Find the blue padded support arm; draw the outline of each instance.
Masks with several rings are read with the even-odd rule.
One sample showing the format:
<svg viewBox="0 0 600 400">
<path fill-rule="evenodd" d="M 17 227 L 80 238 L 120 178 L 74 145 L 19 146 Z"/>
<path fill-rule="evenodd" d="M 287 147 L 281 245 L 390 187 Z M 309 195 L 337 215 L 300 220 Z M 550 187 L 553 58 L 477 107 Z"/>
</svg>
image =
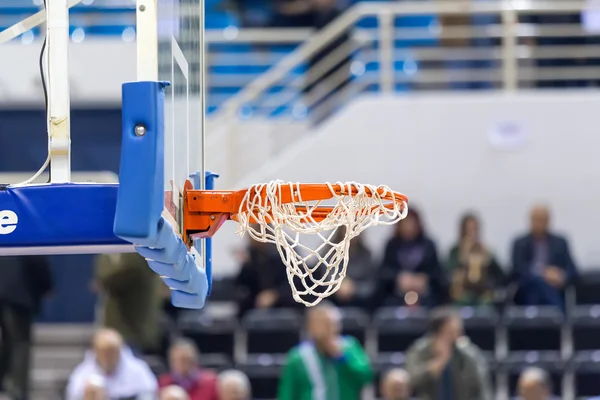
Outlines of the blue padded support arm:
<svg viewBox="0 0 600 400">
<path fill-rule="evenodd" d="M 189 252 L 186 245 L 167 220 L 162 217 L 165 199 L 164 136 L 164 89 L 169 84 L 160 82 L 134 82 L 124 84 L 122 88 L 122 139 L 121 162 L 119 175 L 120 181 L 114 224 L 114 231 L 117 236 L 135 245 L 137 252 L 148 260 L 149 267 L 159 275 L 171 289 L 171 300 L 174 305 L 183 308 L 203 308 L 210 287 L 205 269 L 201 268 L 200 255 L 194 247 Z"/>
</svg>

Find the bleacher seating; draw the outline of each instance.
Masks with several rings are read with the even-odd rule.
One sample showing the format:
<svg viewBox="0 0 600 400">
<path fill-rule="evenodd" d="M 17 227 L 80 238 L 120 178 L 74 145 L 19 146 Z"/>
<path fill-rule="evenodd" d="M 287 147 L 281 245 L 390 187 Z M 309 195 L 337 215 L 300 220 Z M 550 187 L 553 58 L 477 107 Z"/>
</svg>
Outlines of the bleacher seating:
<svg viewBox="0 0 600 400">
<path fill-rule="evenodd" d="M 506 305 L 502 311 L 491 307 L 474 308 L 465 306 L 459 310 L 464 322 L 466 332 L 472 341 L 480 346 L 488 363 L 493 385 L 505 385 L 509 396 L 514 396 L 518 375 L 527 365 L 540 367 L 549 371 L 557 396 L 573 389 L 574 398 L 583 399 L 600 393 L 600 344 L 597 333 L 600 316 L 600 305 L 576 305 L 567 303 L 566 319 L 561 311 L 546 307 L 521 307 Z M 303 331 L 304 319 L 298 310 L 251 311 L 239 323 L 233 312 L 226 313 L 220 305 L 231 302 L 233 290 L 231 279 L 216 280 L 210 308 L 203 311 L 183 311 L 178 318 L 178 331 L 196 342 L 200 348 L 202 365 L 218 371 L 238 367 L 250 377 L 256 400 L 276 398 L 277 382 L 288 350 L 300 342 L 305 336 Z M 427 321 L 427 310 L 420 308 L 389 307 L 380 309 L 370 315 L 360 309 L 342 309 L 344 333 L 353 335 L 360 339 L 369 353 L 377 377 L 390 368 L 405 366 L 407 347 L 425 332 Z M 46 395 L 62 391 L 71 370 L 82 358 L 93 331 L 93 326 L 43 325 L 36 327 L 33 360 L 35 370 L 32 376 L 35 393 Z M 158 374 L 165 370 L 166 360 L 152 357 L 147 360 Z M 600 290 L 600 286 L 592 287 L 585 276 L 581 281 L 586 283 L 586 290 Z"/>
<path fill-rule="evenodd" d="M 561 310 L 549 307 L 526 307 L 507 305 L 500 310 L 494 307 L 464 307 L 459 309 L 465 325 L 465 331 L 471 341 L 480 346 L 488 363 L 493 384 L 507 384 L 506 391 L 514 397 L 519 373 L 527 366 L 537 366 L 549 371 L 557 396 L 572 386 L 577 399 L 600 393 L 600 380 L 596 379 L 600 371 L 600 346 L 596 330 L 600 325 L 600 305 L 582 305 L 568 304 L 566 317 Z M 205 353 L 225 352 L 227 346 L 241 346 L 236 358 L 220 364 L 212 362 L 215 356 L 202 355 L 204 365 L 220 369 L 234 366 L 246 372 L 251 379 L 257 399 L 275 399 L 278 377 L 285 360 L 285 353 L 304 337 L 302 315 L 296 310 L 262 310 L 249 312 L 238 326 L 233 318 L 227 324 L 218 318 L 209 318 L 192 312 L 182 319 L 182 331 L 196 340 Z M 378 377 L 389 368 L 405 366 L 406 351 L 412 342 L 426 331 L 428 310 L 417 307 L 390 307 L 377 310 L 372 316 L 359 309 L 342 309 L 344 333 L 356 336 L 370 353 L 374 369 Z M 240 343 L 223 345 L 221 335 L 225 331 Z M 231 288 L 231 282 L 225 280 L 217 283 Z"/>
</svg>

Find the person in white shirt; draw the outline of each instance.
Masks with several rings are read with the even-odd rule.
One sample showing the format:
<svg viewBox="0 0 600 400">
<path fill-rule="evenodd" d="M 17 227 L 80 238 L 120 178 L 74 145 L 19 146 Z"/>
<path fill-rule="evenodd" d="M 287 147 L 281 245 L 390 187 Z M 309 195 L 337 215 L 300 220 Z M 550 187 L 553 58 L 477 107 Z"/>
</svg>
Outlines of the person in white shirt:
<svg viewBox="0 0 600 400">
<path fill-rule="evenodd" d="M 251 387 L 249 379 L 243 372 L 236 370 L 228 370 L 222 372 L 218 375 L 217 382 L 218 391 L 220 400 L 251 400 Z"/>
<path fill-rule="evenodd" d="M 135 357 L 129 348 L 124 345 L 122 335 L 111 329 L 101 329 L 93 337 L 93 349 L 87 352 L 84 361 L 75 368 L 69 379 L 66 391 L 66 400 L 128 400 L 132 399 L 141 400 L 155 400 L 158 395 L 158 386 L 156 378 L 146 363 L 142 360 Z"/>
</svg>

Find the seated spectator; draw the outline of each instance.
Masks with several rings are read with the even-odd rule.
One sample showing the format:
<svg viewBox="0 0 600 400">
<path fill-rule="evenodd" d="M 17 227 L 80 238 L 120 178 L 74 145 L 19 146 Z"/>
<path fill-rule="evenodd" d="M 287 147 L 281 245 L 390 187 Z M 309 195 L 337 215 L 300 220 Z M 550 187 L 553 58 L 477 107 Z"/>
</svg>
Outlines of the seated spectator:
<svg viewBox="0 0 600 400">
<path fill-rule="evenodd" d="M 119 333 L 111 329 L 101 329 L 93 337 L 93 350 L 88 351 L 83 362 L 77 366 L 69 378 L 66 391 L 66 400 L 75 400 L 145 398 L 155 398 L 158 393 L 156 379 L 149 367 L 144 361 L 135 357 L 129 348 L 123 344 L 123 339 Z"/>
<path fill-rule="evenodd" d="M 344 307 L 364 307 L 369 305 L 375 290 L 376 278 L 377 271 L 374 264 L 371 252 L 362 239 L 364 236 L 357 236 L 350 242 L 349 255 L 349 259 L 346 276 L 343 280 L 339 290 L 333 295 L 331 299 L 336 305 Z M 332 241 L 336 243 L 343 241 L 346 232 L 345 228 L 338 228 Z"/>
<path fill-rule="evenodd" d="M 476 216 L 472 214 L 466 214 L 461 219 L 458 243 L 452 248 L 446 265 L 451 282 L 450 295 L 454 304 L 461 305 L 480 305 L 493 303 L 495 296 L 495 290 L 501 286 L 505 279 L 503 271 L 497 262 L 494 256 L 481 240 L 479 229 L 479 222 Z"/>
<path fill-rule="evenodd" d="M 397 224 L 395 234 L 388 242 L 385 251 L 383 263 L 379 275 L 379 287 L 376 295 L 383 297 L 384 304 L 389 306 L 410 305 L 434 306 L 447 300 L 447 286 L 446 279 L 439 264 L 435 245 L 432 240 L 427 237 L 422 226 L 420 214 L 412 207 L 406 218 Z"/>
<path fill-rule="evenodd" d="M 251 400 L 251 387 L 249 379 L 243 372 L 236 370 L 228 370 L 218 374 L 218 388 L 219 400 Z"/>
<path fill-rule="evenodd" d="M 309 341 L 302 343 L 288 353 L 287 360 L 279 384 L 277 400 L 315 399 L 320 398 L 330 400 L 336 399 L 351 400 L 359 400 L 364 387 L 373 382 L 373 372 L 368 357 L 358 341 L 351 337 L 342 337 L 340 324 L 341 316 L 338 309 L 331 303 L 324 301 L 316 306 L 307 310 L 307 329 Z M 321 397 L 313 397 L 313 393 L 321 393 Z"/>
<path fill-rule="evenodd" d="M 566 239 L 549 231 L 550 214 L 548 208 L 544 206 L 538 205 L 532 208 L 530 216 L 531 228 L 530 233 L 516 239 L 513 244 L 512 253 L 512 261 L 513 265 L 512 278 L 518 282 L 519 288 L 516 298 L 517 302 L 526 305 L 551 305 L 564 308 L 563 289 L 577 276 L 577 271 L 570 254 L 569 245 Z"/>
<path fill-rule="evenodd" d="M 284 306 L 290 306 L 294 304 L 286 273 L 286 269 L 275 246 L 271 244 L 259 242 L 250 238 L 249 245 L 247 251 L 243 256 L 243 264 L 235 282 L 238 310 L 240 317 L 252 309 L 266 309 Z"/>
<path fill-rule="evenodd" d="M 457 400 L 467 400 L 471 399 L 492 400 L 491 384 L 488 368 L 479 348 L 463 336 L 462 320 L 452 309 L 440 308 L 432 312 L 427 334 L 415 342 L 408 350 L 406 367 L 410 375 L 411 385 L 418 398 L 424 400 L 450 398 Z"/>
<path fill-rule="evenodd" d="M 43 300 L 51 291 L 53 287 L 53 282 L 49 259 L 42 256 L 12 256 L 0 258 L 0 391 L 14 399 L 27 399 L 29 391 L 30 371 L 30 357 L 32 346 L 33 328 L 36 316 L 41 309 Z"/>
<path fill-rule="evenodd" d="M 162 388 L 173 386 L 177 386 L 183 389 L 189 396 L 190 400 L 218 400 L 216 381 L 216 374 L 209 370 L 204 370 L 199 367 L 199 353 L 194 343 L 187 339 L 182 338 L 175 341 L 171 346 L 168 353 L 170 372 L 159 377 L 159 386 Z"/>
<path fill-rule="evenodd" d="M 522 372 L 519 378 L 517 386 L 518 394 L 519 399 L 526 400 L 549 400 L 553 398 L 550 378 L 547 372 L 540 368 L 536 367 L 529 367 Z"/>
<path fill-rule="evenodd" d="M 382 396 L 382 400 L 408 400 L 410 397 L 409 375 L 406 371 L 400 368 L 394 368 L 385 373 L 380 384 L 380 391 Z"/>
<path fill-rule="evenodd" d="M 180 387 L 175 385 L 171 385 L 164 388 L 160 390 L 160 394 L 159 399 L 162 400 L 191 400 L 190 398 L 184 389 Z"/>
</svg>

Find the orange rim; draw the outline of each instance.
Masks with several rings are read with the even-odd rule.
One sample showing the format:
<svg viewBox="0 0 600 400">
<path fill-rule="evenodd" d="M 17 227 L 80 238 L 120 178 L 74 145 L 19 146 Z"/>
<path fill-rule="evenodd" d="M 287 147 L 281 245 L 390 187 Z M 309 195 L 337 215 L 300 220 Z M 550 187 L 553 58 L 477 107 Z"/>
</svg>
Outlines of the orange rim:
<svg viewBox="0 0 600 400">
<path fill-rule="evenodd" d="M 183 218 L 183 231 L 186 241 L 192 236 L 197 237 L 211 237 L 227 219 L 236 220 L 241 206 L 248 191 L 252 190 L 264 200 L 267 195 L 265 186 L 260 192 L 254 187 L 235 191 L 203 190 L 194 190 L 189 180 L 184 187 Z M 357 187 L 351 186 L 350 193 L 345 193 L 349 187 L 332 183 L 333 195 L 328 184 L 293 184 L 283 186 L 279 194 L 280 204 L 285 204 L 308 201 L 312 202 L 332 199 L 336 195 L 355 196 L 358 192 Z M 384 204 L 385 209 L 393 210 L 398 203 L 403 210 L 409 199 L 403 194 L 378 188 L 377 193 L 388 203 Z M 311 210 L 310 217 L 317 222 L 324 220 L 333 210 L 334 206 L 319 206 Z M 300 213 L 307 213 L 307 206 L 297 206 L 296 210 Z M 366 187 L 366 194 L 373 196 L 372 190 Z M 251 223 L 259 222 L 251 219 Z M 295 190 L 299 189 L 301 196 Z M 243 209 L 242 212 L 249 211 Z"/>
</svg>

